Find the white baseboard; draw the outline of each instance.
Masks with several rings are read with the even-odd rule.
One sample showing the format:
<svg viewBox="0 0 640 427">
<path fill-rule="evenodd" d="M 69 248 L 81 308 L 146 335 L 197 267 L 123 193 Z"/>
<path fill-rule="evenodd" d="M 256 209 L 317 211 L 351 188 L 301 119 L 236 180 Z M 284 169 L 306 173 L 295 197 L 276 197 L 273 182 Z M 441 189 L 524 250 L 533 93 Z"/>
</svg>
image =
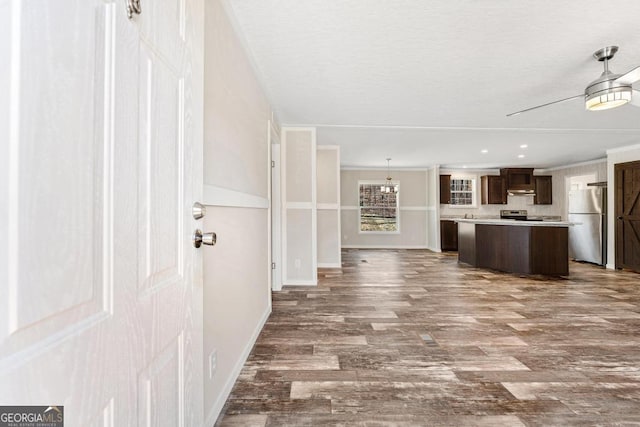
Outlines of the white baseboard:
<svg viewBox="0 0 640 427">
<path fill-rule="evenodd" d="M 342 267 L 341 263 L 318 263 L 317 266 L 319 268 L 340 268 Z"/>
<path fill-rule="evenodd" d="M 271 312 L 271 304 L 269 304 L 253 333 L 250 339 L 233 369 L 231 375 L 225 384 L 220 395 L 208 413 L 204 425 L 207 426 L 213 426 L 216 422 L 225 403 L 230 394 L 233 387 L 255 343 Z"/>
<path fill-rule="evenodd" d="M 341 248 L 346 249 L 421 249 L 434 250 L 424 245 L 417 245 L 413 246 L 409 245 L 342 245 Z"/>
<path fill-rule="evenodd" d="M 283 286 L 317 286 L 317 280 L 315 281 L 289 281 L 283 282 Z"/>
<path fill-rule="evenodd" d="M 606 269 L 614 270 L 616 269 L 614 264 L 606 264 Z"/>
</svg>

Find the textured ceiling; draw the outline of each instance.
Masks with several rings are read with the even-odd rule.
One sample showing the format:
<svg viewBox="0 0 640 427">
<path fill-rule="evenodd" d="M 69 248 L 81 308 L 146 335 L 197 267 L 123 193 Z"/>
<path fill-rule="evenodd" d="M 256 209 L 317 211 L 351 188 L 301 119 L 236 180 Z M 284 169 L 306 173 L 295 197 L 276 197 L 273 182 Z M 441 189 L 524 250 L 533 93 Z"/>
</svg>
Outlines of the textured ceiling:
<svg viewBox="0 0 640 427">
<path fill-rule="evenodd" d="M 343 166 L 385 166 L 385 157 L 392 157 L 392 167 L 424 167 L 436 164 L 449 167 L 531 166 L 541 168 L 602 158 L 608 148 L 640 143 L 640 108 L 629 105 L 603 112 L 586 112 L 580 99 L 509 118 L 506 113 L 578 94 L 602 72 L 602 64 L 590 57 L 595 50 L 613 44 L 621 48 L 609 65 L 614 72 L 623 73 L 640 64 L 640 0 L 610 1 L 575 0 L 559 1 L 468 0 L 448 1 L 403 0 L 387 1 L 355 0 L 225 0 L 282 125 L 309 125 L 318 126 L 318 143 L 341 145 Z"/>
</svg>

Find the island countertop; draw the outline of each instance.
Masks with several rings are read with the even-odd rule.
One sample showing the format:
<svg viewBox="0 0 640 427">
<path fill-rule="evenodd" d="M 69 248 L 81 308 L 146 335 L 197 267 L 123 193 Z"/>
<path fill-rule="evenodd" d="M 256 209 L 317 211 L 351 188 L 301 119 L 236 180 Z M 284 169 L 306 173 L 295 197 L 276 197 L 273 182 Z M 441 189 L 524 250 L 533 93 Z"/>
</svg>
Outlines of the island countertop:
<svg viewBox="0 0 640 427">
<path fill-rule="evenodd" d="M 505 225 L 514 226 L 541 227 L 539 226 L 548 227 L 565 227 L 572 226 L 573 223 L 562 221 L 551 221 L 541 220 L 543 221 L 531 220 L 527 221 L 521 220 L 489 218 L 481 219 L 476 219 L 454 218 L 453 221 L 460 223 L 485 224 L 486 225 Z"/>
</svg>

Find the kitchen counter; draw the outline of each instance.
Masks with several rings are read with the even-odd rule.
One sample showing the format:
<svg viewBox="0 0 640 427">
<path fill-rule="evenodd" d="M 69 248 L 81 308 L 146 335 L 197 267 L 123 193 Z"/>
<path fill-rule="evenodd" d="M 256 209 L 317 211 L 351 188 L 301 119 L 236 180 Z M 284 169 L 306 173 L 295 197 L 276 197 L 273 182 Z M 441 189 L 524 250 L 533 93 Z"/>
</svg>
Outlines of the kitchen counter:
<svg viewBox="0 0 640 427">
<path fill-rule="evenodd" d="M 563 221 L 550 221 L 544 220 L 540 221 L 536 220 L 530 220 L 526 221 L 522 220 L 502 219 L 470 219 L 458 218 L 453 220 L 457 222 L 462 222 L 478 224 L 503 225 L 519 226 L 523 226 L 562 227 L 567 227 L 573 225 L 572 223 Z"/>
<path fill-rule="evenodd" d="M 555 276 L 565 276 L 569 274 L 568 261 L 568 228 L 572 223 L 557 221 L 527 221 L 496 219 L 457 219 L 458 225 L 458 252 L 459 262 L 468 264 L 475 267 L 485 268 L 519 274 L 537 274 Z"/>
</svg>

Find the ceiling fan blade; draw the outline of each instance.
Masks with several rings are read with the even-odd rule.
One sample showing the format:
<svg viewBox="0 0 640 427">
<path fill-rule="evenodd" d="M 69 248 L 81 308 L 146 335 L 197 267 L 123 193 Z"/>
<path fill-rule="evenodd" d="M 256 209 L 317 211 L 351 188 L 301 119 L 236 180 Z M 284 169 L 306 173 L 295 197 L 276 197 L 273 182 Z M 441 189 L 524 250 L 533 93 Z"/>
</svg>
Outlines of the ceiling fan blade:
<svg viewBox="0 0 640 427">
<path fill-rule="evenodd" d="M 630 85 L 639 80 L 640 80 L 640 66 L 639 66 L 635 68 L 622 75 L 615 80 L 615 83 L 620 83 Z"/>
<path fill-rule="evenodd" d="M 547 103 L 515 112 L 507 114 L 507 118 L 508 117 L 516 115 L 533 110 L 551 105 L 568 101 L 579 98 L 584 98 L 585 94 L 580 94 L 574 96 Z"/>
</svg>

